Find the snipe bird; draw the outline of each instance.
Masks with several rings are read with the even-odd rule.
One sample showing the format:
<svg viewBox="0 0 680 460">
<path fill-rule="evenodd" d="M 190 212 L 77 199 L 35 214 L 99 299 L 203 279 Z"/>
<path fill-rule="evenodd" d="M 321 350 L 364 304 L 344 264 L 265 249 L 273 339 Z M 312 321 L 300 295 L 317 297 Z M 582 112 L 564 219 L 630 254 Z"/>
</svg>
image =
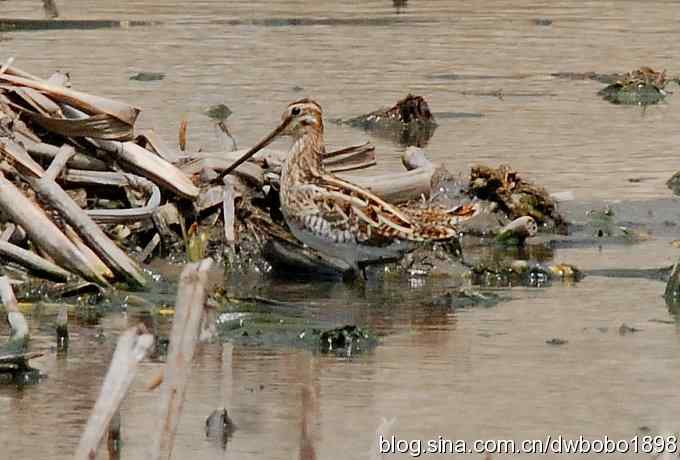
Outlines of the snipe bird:
<svg viewBox="0 0 680 460">
<path fill-rule="evenodd" d="M 448 211 L 440 208 L 398 207 L 388 203 L 368 190 L 338 177 L 325 170 L 322 160 L 325 153 L 323 116 L 320 105 L 309 99 L 303 99 L 290 104 L 282 115 L 281 124 L 220 175 L 225 176 L 279 136 L 289 135 L 294 139 L 282 169 L 280 183 L 280 197 L 282 212 L 289 227 L 297 239 L 316 250 L 344 261 L 356 269 L 367 264 L 398 258 L 414 248 L 418 242 L 452 240 L 458 236 L 455 225 L 466 216 L 460 214 L 460 209 Z M 466 208 L 464 213 L 470 213 L 470 209 Z"/>
</svg>

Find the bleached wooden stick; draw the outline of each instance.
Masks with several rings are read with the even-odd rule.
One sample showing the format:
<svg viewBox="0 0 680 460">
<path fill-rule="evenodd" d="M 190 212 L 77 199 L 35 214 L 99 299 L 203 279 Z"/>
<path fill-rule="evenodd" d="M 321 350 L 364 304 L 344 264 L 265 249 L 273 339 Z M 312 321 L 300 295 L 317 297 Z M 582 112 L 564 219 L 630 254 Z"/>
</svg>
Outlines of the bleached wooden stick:
<svg viewBox="0 0 680 460">
<path fill-rule="evenodd" d="M 125 396 L 137 372 L 139 363 L 146 355 L 153 343 L 153 335 L 144 332 L 139 325 L 126 330 L 120 337 L 97 401 L 80 440 L 74 459 L 79 460 L 88 460 L 96 458 L 96 453 L 113 417 Z"/>
<path fill-rule="evenodd" d="M 0 172 L 0 209 L 8 216 L 10 220 L 24 228 L 30 239 L 52 257 L 58 265 L 89 280 L 102 285 L 108 285 L 102 272 L 93 267 L 90 262 L 47 216 L 42 209 L 24 195 Z"/>
<path fill-rule="evenodd" d="M 7 318 L 10 325 L 11 331 L 10 343 L 15 343 L 24 341 L 28 339 L 29 330 L 27 322 L 20 310 L 8 277 L 3 275 L 0 279 L 0 299 L 4 306 L 7 313 Z"/>
</svg>

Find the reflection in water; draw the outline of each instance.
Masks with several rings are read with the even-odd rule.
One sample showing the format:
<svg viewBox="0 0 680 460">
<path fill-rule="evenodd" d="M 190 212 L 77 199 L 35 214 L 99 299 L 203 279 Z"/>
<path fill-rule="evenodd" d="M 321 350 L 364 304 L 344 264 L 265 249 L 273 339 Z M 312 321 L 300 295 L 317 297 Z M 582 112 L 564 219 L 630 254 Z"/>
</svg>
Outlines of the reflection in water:
<svg viewBox="0 0 680 460">
<path fill-rule="evenodd" d="M 219 444 L 222 449 L 226 450 L 229 439 L 232 437 L 235 430 L 235 426 L 228 414 L 227 409 L 214 410 L 206 420 L 206 436 L 210 439 Z"/>
<path fill-rule="evenodd" d="M 122 443 L 120 428 L 121 428 L 121 416 L 119 410 L 113 417 L 110 423 L 108 432 L 106 438 L 107 449 L 110 460 L 120 460 L 121 447 Z"/>
<path fill-rule="evenodd" d="M 43 0 L 43 5 L 45 16 L 48 19 L 54 19 L 58 17 L 59 15 L 58 9 L 54 0 Z"/>
<path fill-rule="evenodd" d="M 635 107 L 613 106 L 597 97 L 599 82 L 551 77 L 554 72 L 616 73 L 643 65 L 670 69 L 680 50 L 659 43 L 676 43 L 677 25 L 665 2 L 530 1 L 440 2 L 422 0 L 401 5 L 383 0 L 355 2 L 233 1 L 206 0 L 189 5 L 172 0 L 155 1 L 62 1 L 60 17 L 161 20 L 164 25 L 136 28 L 2 33 L 5 58 L 15 55 L 17 66 L 40 76 L 67 69 L 80 89 L 133 102 L 144 108 L 139 128 L 153 128 L 169 143 L 182 117 L 189 121 L 192 148 L 223 152 L 223 139 L 214 136 L 214 122 L 203 114 L 205 107 L 230 101 L 229 131 L 246 147 L 278 121 L 279 107 L 305 96 L 317 98 L 332 119 L 368 112 L 409 92 L 425 95 L 433 111 L 483 115 L 438 117 L 437 134 L 426 144 L 429 158 L 465 174 L 473 163 L 509 164 L 552 192 L 572 191 L 576 199 L 645 199 L 670 196 L 664 183 L 677 167 L 676 144 L 680 112 L 672 96 L 642 113 Z M 409 283 L 370 280 L 362 286 L 333 283 L 261 282 L 237 285 L 241 295 L 259 294 L 306 305 L 302 319 L 365 326 L 381 336 L 381 344 L 370 352 L 347 359 L 292 347 L 204 344 L 198 351 L 178 436 L 176 458 L 286 459 L 297 458 L 370 458 L 376 429 L 385 418 L 404 439 L 427 439 L 440 435 L 468 439 L 542 438 L 546 435 L 628 438 L 645 425 L 653 432 L 678 429 L 676 384 L 680 377 L 678 326 L 661 297 L 664 285 L 656 280 L 590 276 L 573 287 L 556 283 L 548 289 L 514 287 L 500 292 L 507 300 L 493 307 L 454 308 L 431 300 L 453 288 L 446 279 Z M 70 459 L 99 389 L 118 333 L 140 318 L 130 307 L 130 314 L 116 311 L 71 324 L 68 356 L 49 353 L 35 363 L 50 376 L 43 384 L 27 388 L 0 387 L 0 440 L 3 458 Z M 546 253 L 530 247 L 517 256 L 571 263 L 584 269 L 669 266 L 675 257 L 664 234 L 636 245 L 562 247 Z M 144 388 L 161 363 L 146 361 L 121 411 L 124 459 L 143 459 L 158 396 Z M 380 165 L 370 175 L 398 170 L 402 148 L 389 139 L 344 126 L 328 126 L 327 141 L 333 149 L 369 139 L 376 145 Z M 225 407 L 237 427 L 226 449 L 205 436 L 206 417 Z M 2 2 L 3 16 L 42 18 L 40 5 L 28 0 Z M 35 347 L 49 349 L 55 341 L 50 320 L 31 322 Z M 128 76 L 141 68 L 166 75 L 151 85 L 128 81 Z M 168 302 L 172 291 L 160 285 L 153 301 Z M 533 97 L 483 97 L 502 88 L 502 94 L 529 94 Z M 622 323 L 642 330 L 634 334 L 617 334 Z M 569 341 L 561 348 L 545 345 L 554 336 Z M 551 26 L 536 25 L 535 17 L 551 18 Z M 105 60 L 92 50 L 107 49 Z M 665 219 L 678 220 L 671 207 Z M 632 174 L 649 180 L 628 182 Z"/>
<path fill-rule="evenodd" d="M 300 391 L 301 395 L 300 441 L 299 442 L 299 460 L 316 460 L 317 456 L 313 436 L 315 421 L 319 419 L 318 400 L 318 385 L 314 385 L 314 378 L 317 377 L 313 371 L 315 363 L 314 359 L 308 359 L 308 355 L 300 355 L 302 371 L 303 381 Z"/>
<path fill-rule="evenodd" d="M 398 14 L 402 13 L 403 11 L 407 6 L 408 0 L 393 0 L 393 5 L 395 9 L 395 12 Z"/>
</svg>

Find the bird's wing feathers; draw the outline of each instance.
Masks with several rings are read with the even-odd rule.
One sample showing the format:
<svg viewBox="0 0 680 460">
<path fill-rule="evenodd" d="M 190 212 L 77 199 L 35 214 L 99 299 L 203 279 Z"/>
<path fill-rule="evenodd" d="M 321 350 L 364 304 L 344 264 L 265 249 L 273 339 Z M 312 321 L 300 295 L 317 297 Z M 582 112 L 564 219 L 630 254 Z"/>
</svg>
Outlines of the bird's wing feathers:
<svg viewBox="0 0 680 460">
<path fill-rule="evenodd" d="M 402 210 L 388 203 L 366 190 L 356 185 L 329 174 L 322 174 L 316 181 L 298 185 L 288 192 L 296 197 L 297 205 L 295 219 L 307 230 L 336 242 L 343 242 L 353 240 L 369 244 L 380 244 L 396 238 L 414 241 L 449 239 L 458 235 L 452 224 L 452 216 L 445 211 L 437 209 L 423 209 L 407 208 Z"/>
</svg>

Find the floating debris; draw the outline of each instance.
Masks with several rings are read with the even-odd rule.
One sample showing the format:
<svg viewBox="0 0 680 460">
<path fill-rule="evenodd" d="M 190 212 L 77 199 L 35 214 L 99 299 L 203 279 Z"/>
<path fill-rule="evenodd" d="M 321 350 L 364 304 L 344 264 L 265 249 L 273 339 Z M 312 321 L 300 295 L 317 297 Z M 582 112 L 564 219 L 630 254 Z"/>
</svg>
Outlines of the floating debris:
<svg viewBox="0 0 680 460">
<path fill-rule="evenodd" d="M 666 186 L 672 191 L 674 195 L 680 195 L 680 171 L 678 171 L 666 182 Z"/>
<path fill-rule="evenodd" d="M 225 104 L 222 103 L 220 104 L 213 105 L 204 110 L 204 114 L 210 118 L 216 121 L 223 121 L 229 118 L 232 113 L 231 109 Z"/>
<path fill-rule="evenodd" d="M 546 344 L 555 346 L 559 346 L 564 345 L 568 343 L 568 341 L 564 339 L 556 337 L 546 340 Z"/>
<path fill-rule="evenodd" d="M 622 323 L 617 332 L 621 335 L 626 335 L 637 332 L 641 331 L 642 329 L 637 328 L 630 326 L 625 323 Z"/>
<path fill-rule="evenodd" d="M 384 137 L 389 137 L 397 140 L 404 145 L 413 145 L 421 147 L 425 146 L 434 133 L 437 126 L 434 116 L 430 110 L 428 104 L 422 96 L 408 95 L 390 108 L 377 110 L 368 114 L 344 120 L 338 120 L 342 124 L 357 127 Z"/>
<path fill-rule="evenodd" d="M 470 176 L 469 193 L 483 200 L 488 200 L 498 204 L 500 208 L 509 218 L 514 219 L 525 216 L 530 216 L 542 227 L 546 227 L 551 230 L 561 232 L 566 232 L 566 221 L 558 211 L 556 202 L 544 188 L 535 185 L 523 179 L 508 164 L 495 168 L 479 165 L 472 167 Z"/>
<path fill-rule="evenodd" d="M 624 75 L 623 77 L 599 91 L 598 94 L 606 100 L 615 104 L 636 105 L 646 105 L 655 104 L 664 99 L 667 93 L 664 89 L 671 79 L 668 79 L 665 71 L 659 73 L 648 67 L 642 67 Z"/>
<path fill-rule="evenodd" d="M 319 338 L 320 348 L 322 352 L 327 353 L 333 352 L 339 355 L 350 357 L 353 353 L 365 351 L 367 346 L 375 344 L 376 340 L 370 334 L 354 325 L 345 325 L 345 326 L 325 331 L 319 334 Z"/>
<path fill-rule="evenodd" d="M 14 385 L 32 385 L 37 384 L 41 381 L 42 375 L 39 370 L 30 366 L 29 361 L 36 358 L 43 356 L 44 352 L 13 351 L 0 349 L 0 383 L 10 383 Z"/>
<path fill-rule="evenodd" d="M 656 178 L 652 177 L 632 177 L 627 179 L 627 181 L 631 183 L 640 183 L 646 181 L 654 180 Z"/>
<path fill-rule="evenodd" d="M 550 26 L 553 24 L 553 20 L 549 18 L 537 18 L 533 19 L 534 24 L 538 26 Z"/>
<path fill-rule="evenodd" d="M 151 81 L 157 81 L 165 79 L 165 73 L 159 72 L 139 72 L 129 77 L 129 80 L 146 82 Z"/>
</svg>

